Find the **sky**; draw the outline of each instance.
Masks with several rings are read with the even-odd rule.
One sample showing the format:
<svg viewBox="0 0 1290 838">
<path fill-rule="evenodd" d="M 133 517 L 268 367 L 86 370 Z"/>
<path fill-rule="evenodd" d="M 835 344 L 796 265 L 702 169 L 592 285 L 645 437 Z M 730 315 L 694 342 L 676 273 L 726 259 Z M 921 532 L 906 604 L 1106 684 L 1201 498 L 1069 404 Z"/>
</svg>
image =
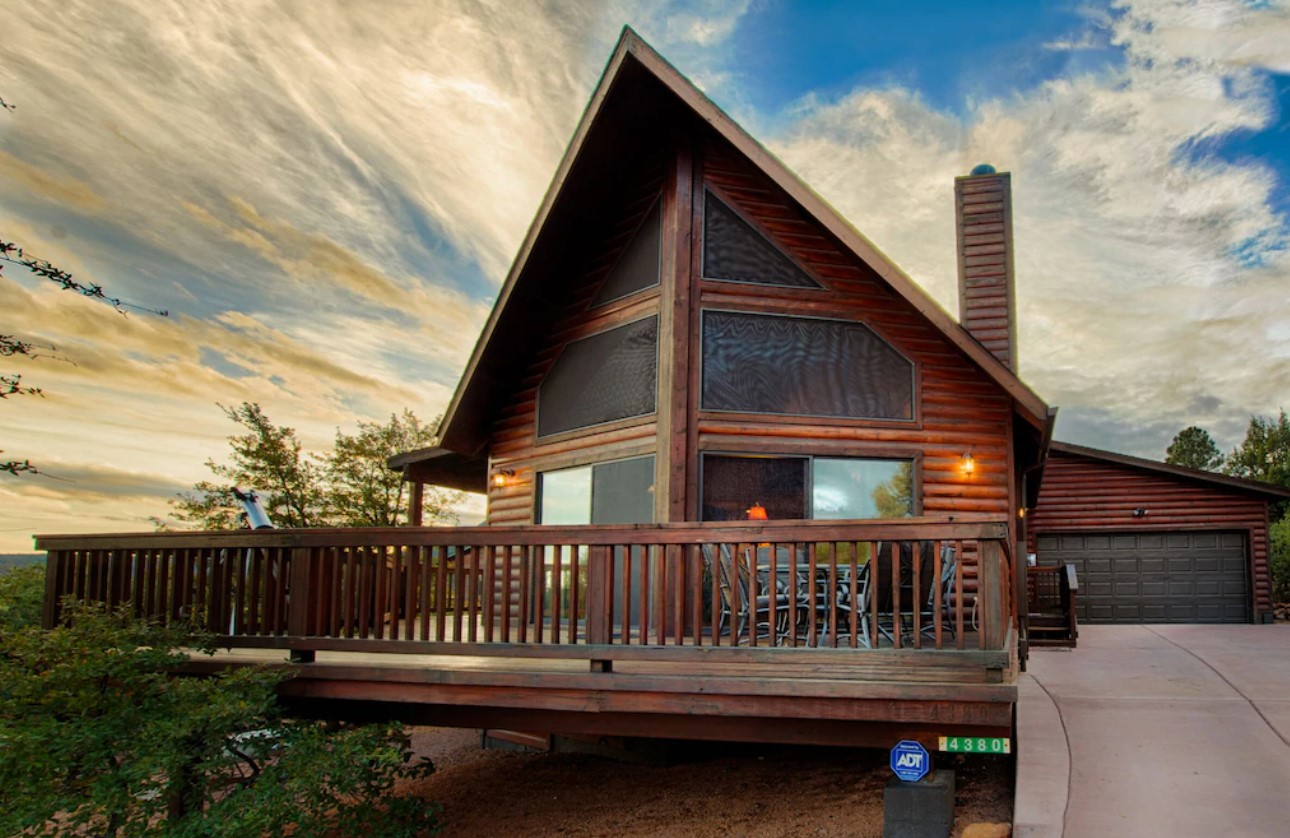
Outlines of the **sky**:
<svg viewBox="0 0 1290 838">
<path fill-rule="evenodd" d="M 8 265 L 0 275 L 0 332 L 57 347 L 57 359 L 0 358 L 0 369 L 45 392 L 0 400 L 0 459 L 29 459 L 48 475 L 0 476 L 0 552 L 30 550 L 32 532 L 142 531 L 224 454 L 234 428 L 218 407 L 253 400 L 313 448 L 406 407 L 428 420 L 444 410 L 509 266 L 624 24 L 637 31 L 953 313 L 957 313 L 952 179 L 984 161 L 1013 174 L 1020 374 L 1059 413 L 1058 439 L 1158 459 L 1177 430 L 1198 423 L 1226 450 L 1240 443 L 1251 415 L 1276 413 L 1290 387 L 1290 0 L 1087 0 L 1083 2 L 675 1 L 370 0 L 366 3 L 156 0 L 0 0 L 0 97 L 18 108 L 0 115 L 0 236 L 121 298 L 171 312 L 124 316 Z M 473 498 L 462 520 L 483 509 Z"/>
</svg>

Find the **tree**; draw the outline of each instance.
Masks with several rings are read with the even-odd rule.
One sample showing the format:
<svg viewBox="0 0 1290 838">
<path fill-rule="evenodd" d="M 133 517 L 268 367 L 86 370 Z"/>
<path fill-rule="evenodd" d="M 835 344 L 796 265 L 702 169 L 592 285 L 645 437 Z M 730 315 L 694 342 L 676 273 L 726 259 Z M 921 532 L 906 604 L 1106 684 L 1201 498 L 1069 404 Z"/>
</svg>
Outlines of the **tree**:
<svg viewBox="0 0 1290 838">
<path fill-rule="evenodd" d="M 1276 419 L 1252 416 L 1243 443 L 1231 452 L 1224 467 L 1224 472 L 1230 475 L 1290 488 L 1290 420 L 1283 408 Z"/>
<path fill-rule="evenodd" d="M 213 678 L 178 678 L 165 671 L 187 661 L 192 648 L 210 652 L 209 639 L 134 619 L 128 608 L 113 610 L 89 604 L 67 605 L 68 621 L 48 632 L 33 626 L 0 628 L 0 806 L 0 835 L 206 836 L 368 834 L 413 836 L 434 829 L 437 806 L 412 797 L 389 797 L 395 781 L 424 777 L 433 767 L 426 761 L 414 761 L 404 732 L 398 725 L 335 728 L 286 716 L 275 698 L 281 675 L 267 668 L 243 667 Z"/>
<path fill-rule="evenodd" d="M 1270 561 L 1274 603 L 1290 602 L 1290 518 L 1284 518 L 1270 526 Z"/>
<path fill-rule="evenodd" d="M 400 526 L 407 520 L 406 486 L 400 474 L 386 466 L 389 456 L 434 444 L 433 430 L 407 409 L 384 424 L 360 421 L 357 435 L 337 431 L 333 450 L 322 454 L 305 451 L 293 428 L 275 426 L 258 404 L 244 403 L 236 408 L 221 407 L 229 418 L 248 431 L 229 437 L 231 466 L 208 460 L 206 465 L 220 481 L 200 481 L 171 503 L 177 521 L 204 529 L 236 529 L 243 526 L 241 507 L 233 494 L 234 487 L 256 490 L 275 527 L 357 526 Z M 447 522 L 457 519 L 451 507 L 461 502 L 461 493 L 431 490 L 423 494 L 423 520 Z"/>
<path fill-rule="evenodd" d="M 1165 463 L 1201 470 L 1217 471 L 1224 465 L 1224 458 L 1218 446 L 1207 431 L 1197 426 L 1189 426 L 1178 433 L 1168 447 L 1165 457 Z"/>
<path fill-rule="evenodd" d="M 334 448 L 323 460 L 327 482 L 326 493 L 329 518 L 341 526 L 401 526 L 408 513 L 407 484 L 401 474 L 387 467 L 387 460 L 396 454 L 434 445 L 434 421 L 431 425 L 422 424 L 412 412 L 405 409 L 401 415 L 392 414 L 387 424 L 359 421 L 357 434 L 349 435 L 337 430 Z M 432 490 L 423 494 L 423 521 L 456 522 L 452 506 L 461 502 L 461 493 Z"/>
<path fill-rule="evenodd" d="M 164 317 L 169 315 L 167 311 L 139 306 L 108 295 L 101 286 L 92 283 L 86 284 L 75 279 L 71 273 L 55 266 L 46 260 L 29 256 L 15 243 L 0 239 L 0 263 L 8 263 L 22 267 L 39 277 L 49 280 L 61 288 L 108 304 L 124 316 L 129 309 L 149 312 Z M 43 350 L 56 351 L 55 347 L 38 344 L 20 338 L 14 334 L 0 334 L 0 357 L 24 356 L 31 359 L 58 357 L 47 353 Z M 43 389 L 22 384 L 22 374 L 0 374 L 0 400 L 15 395 L 30 395 L 43 396 Z M 43 473 L 28 460 L 0 460 L 0 471 L 15 476 L 25 473 L 38 474 Z M 0 105 L 11 112 L 14 107 L 0 100 Z M 0 264 L 1 272 L 5 264 Z"/>
<path fill-rule="evenodd" d="M 1259 481 L 1290 489 L 1290 419 L 1283 408 L 1275 419 L 1252 415 L 1243 443 L 1229 454 L 1223 470 L 1229 475 Z M 1280 519 L 1286 512 L 1290 502 L 1280 501 L 1270 504 L 1270 514 L 1273 521 Z"/>
<path fill-rule="evenodd" d="M 231 465 L 224 465 L 208 459 L 206 465 L 213 474 L 227 482 L 199 481 L 191 492 L 182 494 L 172 504 L 178 520 L 202 529 L 236 529 L 242 526 L 241 506 L 233 495 L 233 488 L 252 489 L 257 492 L 266 511 L 276 526 L 292 528 L 329 525 L 324 510 L 323 476 L 316 461 L 302 453 L 302 445 L 293 428 L 276 426 L 256 403 L 245 402 L 235 408 L 220 406 L 228 418 L 247 431 L 229 437 Z"/>
</svg>

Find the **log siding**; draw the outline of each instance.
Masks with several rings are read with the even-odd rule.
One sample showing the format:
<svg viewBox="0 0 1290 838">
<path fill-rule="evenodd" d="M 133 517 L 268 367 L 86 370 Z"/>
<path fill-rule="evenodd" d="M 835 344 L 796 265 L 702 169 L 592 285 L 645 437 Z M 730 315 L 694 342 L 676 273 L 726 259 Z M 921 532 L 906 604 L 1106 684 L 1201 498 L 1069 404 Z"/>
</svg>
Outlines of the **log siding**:
<svg viewBox="0 0 1290 838">
<path fill-rule="evenodd" d="M 1027 517 L 1028 550 L 1034 552 L 1038 534 L 1068 531 L 1120 531 L 1234 530 L 1247 532 L 1250 567 L 1250 580 L 1255 618 L 1271 610 L 1271 581 L 1268 557 L 1268 499 L 1239 490 L 1055 449 L 1049 456 L 1036 508 Z M 1135 508 L 1149 510 L 1145 516 L 1134 516 Z"/>
</svg>

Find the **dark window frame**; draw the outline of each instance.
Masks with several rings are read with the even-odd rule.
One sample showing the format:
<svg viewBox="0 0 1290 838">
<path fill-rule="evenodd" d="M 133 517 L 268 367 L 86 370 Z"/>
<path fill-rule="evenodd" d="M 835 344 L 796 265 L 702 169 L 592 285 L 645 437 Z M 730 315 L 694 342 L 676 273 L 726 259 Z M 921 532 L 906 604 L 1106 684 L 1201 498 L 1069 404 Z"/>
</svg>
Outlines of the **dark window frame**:
<svg viewBox="0 0 1290 838">
<path fill-rule="evenodd" d="M 628 426 L 652 421 L 658 416 L 659 402 L 659 383 L 662 361 L 659 328 L 661 317 L 657 311 L 648 311 L 641 316 L 613 323 L 572 340 L 565 342 L 542 376 L 536 387 L 534 398 L 534 418 L 533 423 L 535 440 L 542 445 L 563 439 L 602 431 L 620 426 Z M 621 328 L 628 327 L 650 319 L 655 319 L 655 368 L 652 409 L 646 412 L 562 430 L 546 434 L 541 434 L 541 413 L 542 391 L 548 378 L 571 346 Z"/>
<path fill-rule="evenodd" d="M 656 194 L 653 200 L 619 252 L 596 289 L 587 307 L 587 311 L 597 311 L 618 303 L 658 292 L 662 284 L 662 275 L 664 244 L 663 238 L 664 226 L 662 194 Z M 613 274 L 652 215 L 657 210 L 659 215 L 658 274 L 654 282 L 641 288 L 619 296 L 603 300 L 597 299 L 601 289 Z"/>
<path fill-rule="evenodd" d="M 829 451 L 815 452 L 765 452 L 724 448 L 700 451 L 698 465 L 697 518 L 702 522 L 707 522 L 703 517 L 706 461 L 709 456 L 751 459 L 786 459 L 801 460 L 807 462 L 804 487 L 807 511 L 810 517 L 801 520 L 830 520 L 814 518 L 813 502 L 815 472 L 814 459 L 901 462 L 909 462 L 911 466 L 911 517 L 922 517 L 924 509 L 923 451 L 899 452 L 856 452 L 838 453 Z M 871 519 L 876 520 L 903 520 L 899 519 Z"/>
<path fill-rule="evenodd" d="M 864 426 L 873 424 L 921 427 L 922 420 L 920 407 L 921 371 L 919 364 L 895 346 L 893 342 L 866 321 L 833 316 L 788 314 L 782 312 L 724 307 L 702 307 L 699 312 L 698 357 L 699 374 L 698 379 L 697 409 L 700 416 L 744 417 L 759 421 L 769 419 L 777 421 L 818 424 L 820 419 L 832 424 L 845 423 L 857 426 Z M 793 320 L 808 320 L 862 326 L 900 358 L 910 364 L 910 389 L 911 401 L 909 418 L 840 416 L 833 414 L 787 413 L 710 408 L 702 404 L 707 366 L 704 351 L 707 313 L 755 316 Z"/>
<path fill-rule="evenodd" d="M 800 292 L 811 294 L 829 293 L 833 289 L 820 276 L 793 252 L 779 243 L 774 234 L 740 208 L 733 198 L 713 183 L 704 182 L 702 200 L 698 215 L 700 243 L 698 263 L 698 273 L 702 281 L 775 289 L 779 291 Z M 746 224 L 769 245 L 819 287 L 785 285 L 780 283 L 763 282 L 708 276 L 705 269 L 707 241 L 707 199 L 710 194 L 734 215 Z"/>
<path fill-rule="evenodd" d="M 590 504 L 589 515 L 594 509 L 594 494 L 595 486 L 594 469 L 598 466 L 647 459 L 653 461 L 653 472 L 657 471 L 657 453 L 650 453 L 619 457 L 611 457 L 606 459 L 551 468 L 534 470 L 534 504 L 532 518 L 536 526 L 542 526 L 541 517 L 543 494 L 544 474 L 585 468 L 591 471 L 591 483 L 588 498 Z M 657 509 L 651 517 L 657 517 Z M 655 483 L 655 493 L 657 488 Z"/>
</svg>

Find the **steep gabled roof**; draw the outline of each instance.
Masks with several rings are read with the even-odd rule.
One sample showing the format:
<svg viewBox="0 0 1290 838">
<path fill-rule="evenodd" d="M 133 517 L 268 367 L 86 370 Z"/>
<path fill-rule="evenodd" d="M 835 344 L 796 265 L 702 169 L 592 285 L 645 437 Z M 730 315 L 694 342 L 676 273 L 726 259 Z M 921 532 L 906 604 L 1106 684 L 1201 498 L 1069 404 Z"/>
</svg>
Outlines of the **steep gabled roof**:
<svg viewBox="0 0 1290 838">
<path fill-rule="evenodd" d="M 1051 452 L 1084 457 L 1164 474 L 1279 499 L 1290 499 L 1290 489 L 1257 481 L 1233 477 L 1212 472 L 1184 467 L 1073 444 L 1053 441 L 1050 447 Z"/>
<path fill-rule="evenodd" d="M 643 85 L 661 86 L 673 101 L 667 104 L 706 123 L 740 152 L 845 247 L 866 264 L 1014 399 L 1019 413 L 1040 430 L 1050 422 L 1048 405 L 978 342 L 903 271 L 629 28 L 625 28 L 522 244 L 442 422 L 439 435 L 442 447 L 469 456 L 478 455 L 487 439 L 488 423 L 497 407 L 493 399 L 519 346 L 536 315 L 543 313 L 546 300 L 536 287 L 541 285 L 553 240 L 570 230 L 578 197 L 590 193 L 595 176 L 610 169 L 608 144 L 622 156 L 622 144 L 631 142 L 632 132 L 613 123 L 631 119 L 630 112 L 649 97 L 639 95 Z"/>
</svg>

